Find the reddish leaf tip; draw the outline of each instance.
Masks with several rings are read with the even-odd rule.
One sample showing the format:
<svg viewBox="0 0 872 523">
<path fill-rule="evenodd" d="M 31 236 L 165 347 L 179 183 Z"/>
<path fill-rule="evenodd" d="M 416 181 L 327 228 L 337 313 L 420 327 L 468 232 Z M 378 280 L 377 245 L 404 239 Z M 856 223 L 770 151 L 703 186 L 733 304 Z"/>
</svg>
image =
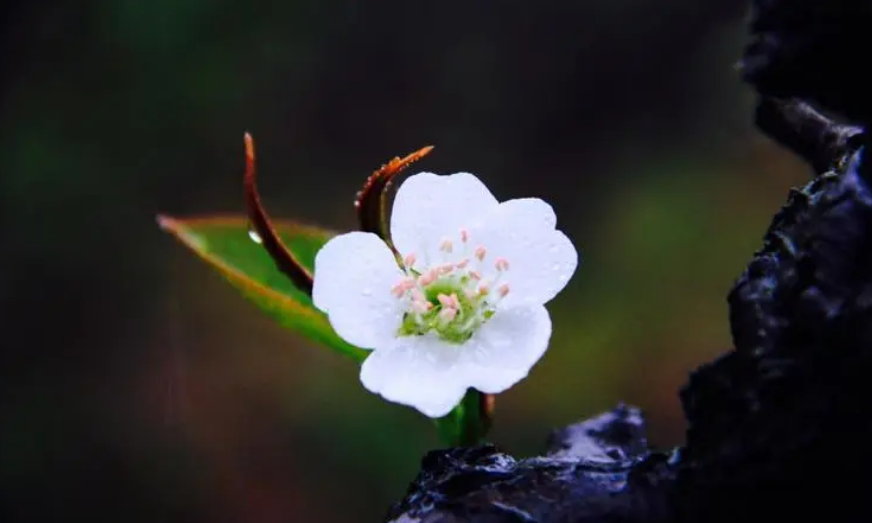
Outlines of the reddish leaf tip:
<svg viewBox="0 0 872 523">
<path fill-rule="evenodd" d="M 412 154 L 417 154 L 419 159 L 424 156 L 428 154 L 433 150 L 435 146 L 431 145 L 429 145 L 420 149 L 420 150 Z"/>
<path fill-rule="evenodd" d="M 430 144 L 401 158 L 397 157 L 393 158 L 372 174 L 366 181 L 363 187 L 357 194 L 353 205 L 357 211 L 361 230 L 368 232 L 374 232 L 388 242 L 386 192 L 395 177 L 408 166 L 424 157 L 435 148 Z"/>
<path fill-rule="evenodd" d="M 311 296 L 313 281 L 313 276 L 296 258 L 281 241 L 263 207 L 257 187 L 256 178 L 255 153 L 253 140 L 250 134 L 246 132 L 244 137 L 246 157 L 244 179 L 243 183 L 247 210 L 252 227 L 259 237 L 263 246 L 281 271 L 301 290 Z"/>
<path fill-rule="evenodd" d="M 245 132 L 244 134 L 245 152 L 247 161 L 252 162 L 255 160 L 255 153 L 253 137 L 249 132 Z"/>
<path fill-rule="evenodd" d="M 160 228 L 165 231 L 170 231 L 176 229 L 178 225 L 178 221 L 171 217 L 163 214 L 157 214 L 156 219 L 157 223 Z"/>
</svg>

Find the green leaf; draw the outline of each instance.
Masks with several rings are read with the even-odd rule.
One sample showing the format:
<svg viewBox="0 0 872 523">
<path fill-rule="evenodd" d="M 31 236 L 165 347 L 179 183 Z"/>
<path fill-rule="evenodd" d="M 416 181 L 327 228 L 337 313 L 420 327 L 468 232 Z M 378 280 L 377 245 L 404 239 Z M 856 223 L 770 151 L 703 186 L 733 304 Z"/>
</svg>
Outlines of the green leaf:
<svg viewBox="0 0 872 523">
<path fill-rule="evenodd" d="M 217 217 L 201 217 L 182 219 L 159 215 L 158 220 L 160 227 L 174 236 L 215 269 L 246 296 L 282 325 L 360 362 L 364 360 L 368 352 L 347 343 L 335 333 L 325 315 L 314 306 L 309 295 L 300 290 L 279 270 L 266 250 L 250 237 L 248 218 L 243 216 Z M 449 446 L 470 446 L 481 442 L 489 428 L 489 411 L 482 408 L 483 395 L 471 388 L 462 401 L 445 417 L 433 420 L 442 441 Z M 274 221 L 272 225 L 286 247 L 306 270 L 314 272 L 315 253 L 336 233 L 287 221 Z"/>
<path fill-rule="evenodd" d="M 296 288 L 278 268 L 263 247 L 251 238 L 247 218 L 242 216 L 226 217 L 203 217 L 180 219 L 158 215 L 158 224 L 214 268 L 247 297 L 283 326 L 296 331 L 316 342 L 331 348 L 359 362 L 364 360 L 368 352 L 345 342 L 333 330 L 326 316 L 314 306 L 309 295 Z M 315 254 L 335 233 L 318 228 L 285 221 L 275 221 L 273 226 L 286 246 L 310 272 L 314 271 Z"/>
</svg>

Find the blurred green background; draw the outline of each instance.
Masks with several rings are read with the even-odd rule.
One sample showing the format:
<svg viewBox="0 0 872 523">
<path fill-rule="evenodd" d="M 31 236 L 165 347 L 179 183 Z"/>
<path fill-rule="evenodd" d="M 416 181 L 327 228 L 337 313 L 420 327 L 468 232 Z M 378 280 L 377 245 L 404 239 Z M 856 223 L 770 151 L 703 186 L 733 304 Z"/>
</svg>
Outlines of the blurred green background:
<svg viewBox="0 0 872 523">
<path fill-rule="evenodd" d="M 481 176 L 500 199 L 535 195 L 549 201 L 584 259 L 570 286 L 550 305 L 555 325 L 552 348 L 526 381 L 499 397 L 493 440 L 520 457 L 540 452 L 549 430 L 606 410 L 622 400 L 645 408 L 654 445 L 680 444 L 685 426 L 676 394 L 691 369 L 730 346 L 725 297 L 790 187 L 806 180 L 807 168 L 753 130 L 753 97 L 733 69 L 745 40 L 745 4 L 728 0 L 459 1 L 103 0 L 18 2 L 3 4 L 0 142 L 0 327 L 0 521 L 246 522 L 250 523 L 378 521 L 415 475 L 422 453 L 440 445 L 430 424 L 413 410 L 387 403 L 361 389 L 354 365 L 277 327 L 202 262 L 155 226 L 154 214 L 241 213 L 242 133 L 249 129 L 258 141 L 261 188 L 271 214 L 344 230 L 356 227 L 351 199 L 368 174 L 389 158 L 434 143 L 437 149 L 415 168 L 443 173 L 465 170 Z"/>
</svg>

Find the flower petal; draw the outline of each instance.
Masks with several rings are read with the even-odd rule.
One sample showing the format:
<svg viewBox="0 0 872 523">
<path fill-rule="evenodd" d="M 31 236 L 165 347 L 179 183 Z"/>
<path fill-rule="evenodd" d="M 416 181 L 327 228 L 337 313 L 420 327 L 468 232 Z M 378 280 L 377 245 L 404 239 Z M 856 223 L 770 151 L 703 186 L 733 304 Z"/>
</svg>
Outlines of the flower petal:
<svg viewBox="0 0 872 523">
<path fill-rule="evenodd" d="M 338 335 L 353 345 L 369 349 L 393 343 L 402 318 L 402 302 L 391 295 L 391 288 L 402 279 L 403 274 L 388 246 L 374 233 L 352 232 L 337 236 L 328 241 L 316 255 L 314 280 L 312 297 L 314 305 L 327 314 L 330 322 Z"/>
<path fill-rule="evenodd" d="M 509 263 L 509 269 L 499 280 L 509 285 L 510 292 L 501 303 L 502 307 L 509 308 L 524 304 L 544 304 L 551 300 L 563 289 L 574 273 L 578 264 L 578 254 L 571 241 L 560 231 L 555 230 L 556 218 L 553 210 L 549 204 L 536 198 L 510 200 L 502 203 L 485 218 L 481 229 L 472 233 L 480 236 L 489 251 L 483 272 L 489 279 L 497 276 L 493 264 L 497 257 L 504 257 Z"/>
<path fill-rule="evenodd" d="M 450 175 L 439 175 L 424 172 L 411 176 L 400 185 L 394 201 L 391 219 L 391 240 L 403 257 L 413 252 L 424 265 L 439 263 L 441 254 L 439 249 L 442 238 L 447 237 L 457 240 L 461 228 L 470 228 L 484 215 L 494 210 L 498 205 L 498 201 L 478 178 L 469 173 L 458 173 Z"/>
<path fill-rule="evenodd" d="M 463 374 L 465 383 L 484 393 L 499 393 L 509 388 L 527 376 L 530 370 L 546 352 L 552 331 L 552 326 L 549 314 L 545 307 L 540 304 L 497 311 L 489 321 L 484 324 L 466 344 L 462 345 L 456 372 Z"/>
<path fill-rule="evenodd" d="M 455 371 L 455 363 L 462 346 L 450 345 L 433 335 L 424 335 L 399 338 L 394 347 L 376 350 L 369 355 L 362 365 L 360 379 L 365 388 L 380 395 L 389 401 L 413 407 L 429 417 L 436 418 L 446 415 L 462 400 L 468 386 L 462 381 L 462 375 Z"/>
</svg>

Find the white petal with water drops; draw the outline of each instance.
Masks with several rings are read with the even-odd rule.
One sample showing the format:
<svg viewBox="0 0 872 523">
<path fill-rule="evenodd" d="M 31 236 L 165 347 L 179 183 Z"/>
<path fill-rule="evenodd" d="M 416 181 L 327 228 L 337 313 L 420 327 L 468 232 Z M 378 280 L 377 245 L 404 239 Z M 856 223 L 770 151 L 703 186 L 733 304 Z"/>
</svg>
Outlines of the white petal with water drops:
<svg viewBox="0 0 872 523">
<path fill-rule="evenodd" d="M 445 343 L 432 335 L 400 338 L 392 347 L 380 348 L 369 355 L 362 365 L 360 377 L 364 387 L 390 401 L 413 407 L 429 417 L 434 418 L 445 416 L 460 402 L 468 387 L 462 374 L 456 372 L 456 365 L 459 352 L 457 347 L 446 347 Z"/>
<path fill-rule="evenodd" d="M 430 417 L 442 417 L 452 410 L 470 387 L 486 393 L 500 393 L 523 379 L 546 351 L 551 334 L 551 320 L 544 305 L 565 287 L 578 265 L 578 254 L 569 239 L 556 228 L 556 217 L 550 205 L 534 198 L 498 202 L 481 181 L 467 172 L 442 177 L 428 172 L 409 177 L 397 192 L 390 225 L 393 243 L 408 266 L 400 267 L 393 253 L 379 237 L 368 233 L 350 233 L 331 239 L 316 256 L 313 302 L 326 313 L 338 335 L 356 346 L 375 349 L 362 364 L 360 378 L 365 388 L 393 402 L 411 406 Z"/>
<path fill-rule="evenodd" d="M 552 331 L 552 326 L 548 312 L 543 305 L 533 305 L 501 310 L 477 332 L 460 353 L 457 363 L 458 372 L 464 374 L 466 385 L 487 393 L 499 393 L 511 387 L 526 377 L 531 369 L 545 353 Z"/>
<path fill-rule="evenodd" d="M 504 257 L 512 264 L 504 277 L 512 291 L 501 304 L 505 308 L 526 304 L 543 304 L 548 302 L 564 288 L 576 270 L 578 263 L 578 252 L 565 234 L 555 229 L 556 217 L 551 206 L 539 198 L 513 199 L 502 203 L 484 218 L 484 224 L 472 233 L 488 246 L 488 251 L 494 256 Z M 488 270 L 493 271 L 492 265 L 487 265 Z"/>
<path fill-rule="evenodd" d="M 478 178 L 468 173 L 459 173 L 447 176 L 442 176 L 430 173 L 420 173 L 407 179 L 398 189 L 393 206 L 390 226 L 392 243 L 403 256 L 413 253 L 424 263 L 435 263 L 439 257 L 442 237 L 459 235 L 461 228 L 473 226 L 483 216 L 497 207 L 498 201 Z"/>
<path fill-rule="evenodd" d="M 391 288 L 403 275 L 387 245 L 375 233 L 351 232 L 331 239 L 316 255 L 314 281 L 312 298 L 315 306 L 324 311 L 337 334 L 348 342 L 361 348 L 370 349 L 390 343 L 395 339 L 397 327 L 402 317 L 403 311 L 397 301 L 390 293 Z"/>
</svg>

